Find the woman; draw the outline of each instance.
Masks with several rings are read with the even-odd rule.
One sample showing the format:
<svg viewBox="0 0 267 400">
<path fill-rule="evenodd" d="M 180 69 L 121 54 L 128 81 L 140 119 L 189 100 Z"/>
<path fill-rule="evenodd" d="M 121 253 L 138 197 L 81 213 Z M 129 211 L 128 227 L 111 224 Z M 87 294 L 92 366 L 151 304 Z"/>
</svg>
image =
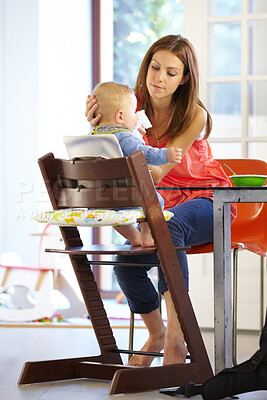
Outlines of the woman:
<svg viewBox="0 0 267 400">
<path fill-rule="evenodd" d="M 199 76 L 197 60 L 193 47 L 188 40 L 179 35 L 168 35 L 155 42 L 147 52 L 141 65 L 136 84 L 135 91 L 139 103 L 137 108 L 144 109 L 152 124 L 145 137 L 146 143 L 155 147 L 177 147 L 182 149 L 182 163 L 177 165 L 170 164 L 159 167 L 152 167 L 153 180 L 161 187 L 175 186 L 186 187 L 186 190 L 176 191 L 162 190 L 161 193 L 165 201 L 165 208 L 173 212 L 174 216 L 168 223 L 168 227 L 175 246 L 196 245 L 212 242 L 213 238 L 213 214 L 212 191 L 192 191 L 189 187 L 212 186 L 231 186 L 230 182 L 223 171 L 219 163 L 214 160 L 207 139 L 211 131 L 212 124 L 210 115 L 198 98 L 199 84 Z M 165 329 L 159 310 L 158 294 L 147 275 L 147 268 L 128 268 L 116 266 L 114 270 L 120 286 L 126 297 L 132 312 L 140 314 L 149 332 L 149 338 L 141 350 L 158 352 L 164 348 L 163 365 L 185 363 L 187 349 L 184 338 L 164 276 L 160 268 L 159 289 L 166 301 L 167 317 L 168 323 Z M 88 96 L 86 111 L 87 118 L 92 125 L 96 124 L 100 118 L 92 118 L 97 106 L 94 98 Z M 153 357 L 144 355 L 135 355 L 130 360 L 129 365 L 150 366 Z M 187 260 L 185 252 L 177 253 L 185 281 L 188 287 L 188 271 Z M 232 204 L 232 221 L 236 214 L 236 207 Z M 153 262 L 156 256 L 146 256 L 146 261 Z M 125 257 L 120 257 L 119 261 L 123 261 Z"/>
</svg>

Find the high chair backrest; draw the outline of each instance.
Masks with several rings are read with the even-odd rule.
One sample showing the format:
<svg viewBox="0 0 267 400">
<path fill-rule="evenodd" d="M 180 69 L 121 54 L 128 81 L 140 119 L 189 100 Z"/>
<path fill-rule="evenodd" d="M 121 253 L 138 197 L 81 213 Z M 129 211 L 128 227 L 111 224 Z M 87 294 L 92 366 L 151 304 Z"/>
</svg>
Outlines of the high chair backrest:
<svg viewBox="0 0 267 400">
<path fill-rule="evenodd" d="M 140 150 L 131 157 L 110 159 L 96 158 L 98 159 L 86 159 L 66 160 L 54 158 L 52 152 L 41 158 L 39 164 L 43 174 L 50 183 L 48 189 L 53 191 L 51 198 L 54 201 L 52 205 L 54 209 L 65 208 L 75 208 L 79 207 L 104 209 L 109 208 L 120 209 L 126 207 L 137 207 L 142 205 L 139 194 L 142 189 L 142 185 L 151 186 L 154 192 L 150 195 L 157 198 L 152 179 L 149 173 L 143 153 Z M 139 182 L 139 189 L 134 185 L 131 172 L 131 160 L 138 159 L 138 166 L 142 171 L 142 182 Z M 82 180 L 83 184 L 79 184 Z"/>
</svg>

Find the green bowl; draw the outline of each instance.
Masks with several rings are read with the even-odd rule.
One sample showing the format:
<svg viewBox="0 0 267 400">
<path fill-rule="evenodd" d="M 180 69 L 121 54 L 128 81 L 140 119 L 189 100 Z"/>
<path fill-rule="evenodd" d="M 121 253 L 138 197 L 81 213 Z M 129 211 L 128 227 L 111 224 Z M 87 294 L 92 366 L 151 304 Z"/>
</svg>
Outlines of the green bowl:
<svg viewBox="0 0 267 400">
<path fill-rule="evenodd" d="M 263 175 L 258 175 L 249 174 L 245 175 L 233 175 L 228 177 L 231 178 L 234 185 L 237 186 L 263 186 L 266 182 L 267 176 Z"/>
</svg>

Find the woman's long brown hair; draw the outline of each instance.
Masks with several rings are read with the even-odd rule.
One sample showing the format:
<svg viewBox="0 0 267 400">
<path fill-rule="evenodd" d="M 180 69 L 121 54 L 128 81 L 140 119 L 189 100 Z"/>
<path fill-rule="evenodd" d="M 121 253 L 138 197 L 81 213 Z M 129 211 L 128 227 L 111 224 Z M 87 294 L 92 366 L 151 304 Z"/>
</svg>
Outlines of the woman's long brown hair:
<svg viewBox="0 0 267 400">
<path fill-rule="evenodd" d="M 148 69 L 153 56 L 158 51 L 163 50 L 167 50 L 171 52 L 181 60 L 184 66 L 184 77 L 188 76 L 187 81 L 183 84 L 178 86 L 172 97 L 172 103 L 174 110 L 167 134 L 170 141 L 187 129 L 191 124 L 196 112 L 197 105 L 201 106 L 207 113 L 207 118 L 205 138 L 209 136 L 212 126 L 212 120 L 209 113 L 198 97 L 199 91 L 199 73 L 198 64 L 194 48 L 191 43 L 180 35 L 168 35 L 155 42 L 148 50 L 142 62 L 137 79 L 135 88 L 135 92 L 141 107 L 151 119 L 153 115 L 153 109 L 149 93 L 146 84 L 146 78 Z"/>
</svg>

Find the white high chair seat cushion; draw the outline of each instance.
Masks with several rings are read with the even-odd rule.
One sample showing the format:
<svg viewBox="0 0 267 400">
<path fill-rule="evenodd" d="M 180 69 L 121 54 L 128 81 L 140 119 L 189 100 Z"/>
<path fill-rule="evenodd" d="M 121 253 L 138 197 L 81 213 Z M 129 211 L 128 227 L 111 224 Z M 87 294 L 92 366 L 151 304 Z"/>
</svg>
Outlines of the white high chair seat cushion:
<svg viewBox="0 0 267 400">
<path fill-rule="evenodd" d="M 88 135 L 78 136 L 64 136 L 63 139 L 66 149 L 70 158 L 94 157 L 113 158 L 117 158 L 124 157 L 118 140 L 115 135 L 111 134 L 102 134 L 92 135 Z"/>
<path fill-rule="evenodd" d="M 54 211 L 46 211 L 34 216 L 34 220 L 38 222 L 62 226 L 88 226 L 92 227 L 103 226 L 111 226 L 126 225 L 136 223 L 138 218 L 144 218 L 144 214 L 142 208 L 132 208 L 119 210 L 109 209 L 78 209 L 73 208 L 69 209 L 65 209 Z M 165 220 L 168 221 L 173 216 L 172 212 L 163 210 Z"/>
</svg>

